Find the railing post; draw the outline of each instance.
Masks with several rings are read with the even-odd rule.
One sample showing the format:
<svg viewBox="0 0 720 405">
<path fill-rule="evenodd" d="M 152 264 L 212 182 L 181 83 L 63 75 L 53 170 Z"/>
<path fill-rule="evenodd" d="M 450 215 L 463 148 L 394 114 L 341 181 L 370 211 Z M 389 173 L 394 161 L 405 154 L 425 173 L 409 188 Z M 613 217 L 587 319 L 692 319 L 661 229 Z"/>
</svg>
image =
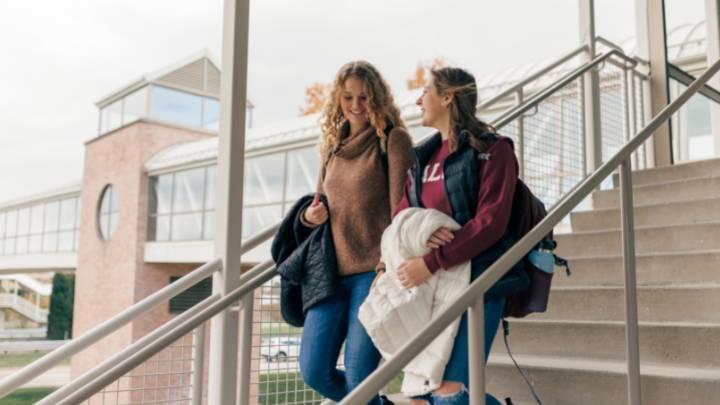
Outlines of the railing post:
<svg viewBox="0 0 720 405">
<path fill-rule="evenodd" d="M 251 403 L 250 398 L 251 374 L 253 314 L 254 308 L 254 294 L 250 293 L 240 301 L 240 331 L 239 342 L 240 360 L 238 365 L 239 369 L 238 394 L 238 403 L 242 405 Z"/>
<path fill-rule="evenodd" d="M 204 380 L 205 344 L 205 323 L 198 325 L 194 332 L 193 339 L 192 374 L 192 405 L 202 405 Z"/>
<path fill-rule="evenodd" d="M 469 374 L 469 381 L 470 385 L 469 389 L 471 405 L 485 405 L 485 365 L 486 361 L 485 356 L 485 340 L 484 319 L 484 295 L 479 297 L 473 305 L 468 308 L 467 315 L 468 326 Z"/>
<path fill-rule="evenodd" d="M 628 401 L 629 405 L 641 405 L 641 391 L 639 357 L 639 348 L 636 275 L 635 268 L 635 257 L 632 184 L 630 160 L 627 156 L 621 165 L 620 182 L 621 207 L 620 211 L 622 226 L 623 258 L 625 277 L 626 323 Z"/>
<path fill-rule="evenodd" d="M 591 173 L 601 166 L 602 160 L 601 122 L 600 105 L 600 84 L 599 73 L 597 69 L 592 69 L 584 74 L 583 78 L 584 84 L 583 88 L 584 128 L 586 155 L 586 174 Z M 588 46 L 588 52 L 585 61 L 590 61 L 596 56 L 594 6 L 594 0 L 585 0 L 579 2 L 580 40 Z"/>
<path fill-rule="evenodd" d="M 525 144 L 524 133 L 524 114 L 518 117 L 517 123 L 518 129 L 517 133 L 518 135 L 517 140 L 519 172 L 519 178 L 524 180 L 525 170 L 525 163 L 524 156 L 525 158 L 524 148 Z M 515 98 L 516 104 L 519 106 L 524 102 L 523 91 L 521 87 L 516 93 Z"/>
</svg>

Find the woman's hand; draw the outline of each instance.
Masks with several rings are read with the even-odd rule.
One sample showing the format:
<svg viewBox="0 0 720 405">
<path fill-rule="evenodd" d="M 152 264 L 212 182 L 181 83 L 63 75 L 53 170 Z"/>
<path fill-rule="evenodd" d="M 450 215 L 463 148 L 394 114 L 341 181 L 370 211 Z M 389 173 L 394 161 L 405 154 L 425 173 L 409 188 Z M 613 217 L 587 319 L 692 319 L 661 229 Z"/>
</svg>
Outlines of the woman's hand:
<svg viewBox="0 0 720 405">
<path fill-rule="evenodd" d="M 305 222 L 309 223 L 313 226 L 317 226 L 323 223 L 327 220 L 328 216 L 328 212 L 326 207 L 320 200 L 320 196 L 317 192 L 311 204 L 305 210 L 302 215 Z"/>
<path fill-rule="evenodd" d="M 396 270 L 397 277 L 403 287 L 410 288 L 421 285 L 432 276 L 432 274 L 421 257 L 419 257 L 402 263 Z"/>
<path fill-rule="evenodd" d="M 454 239 L 454 234 L 449 228 L 445 227 L 439 228 L 431 235 L 425 245 L 430 248 L 435 249 L 445 245 Z"/>
</svg>

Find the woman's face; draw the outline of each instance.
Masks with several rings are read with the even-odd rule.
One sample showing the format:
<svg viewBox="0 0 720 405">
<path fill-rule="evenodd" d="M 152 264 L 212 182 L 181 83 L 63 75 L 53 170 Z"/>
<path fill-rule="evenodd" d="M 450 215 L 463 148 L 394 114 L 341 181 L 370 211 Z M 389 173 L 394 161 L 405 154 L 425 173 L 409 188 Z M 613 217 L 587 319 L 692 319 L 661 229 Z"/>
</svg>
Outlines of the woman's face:
<svg viewBox="0 0 720 405">
<path fill-rule="evenodd" d="M 352 128 L 363 128 L 369 123 L 369 108 L 368 99 L 363 82 L 356 77 L 350 76 L 345 81 L 343 85 L 343 90 L 340 96 L 340 104 L 344 116 L 350 124 Z"/>
<path fill-rule="evenodd" d="M 415 103 L 421 108 L 421 125 L 428 127 L 432 127 L 438 129 L 439 124 L 446 122 L 449 118 L 449 112 L 447 106 L 447 96 L 440 96 L 437 92 L 436 88 L 434 84 L 434 79 L 431 77 L 427 84 L 424 86 L 422 94 Z"/>
</svg>

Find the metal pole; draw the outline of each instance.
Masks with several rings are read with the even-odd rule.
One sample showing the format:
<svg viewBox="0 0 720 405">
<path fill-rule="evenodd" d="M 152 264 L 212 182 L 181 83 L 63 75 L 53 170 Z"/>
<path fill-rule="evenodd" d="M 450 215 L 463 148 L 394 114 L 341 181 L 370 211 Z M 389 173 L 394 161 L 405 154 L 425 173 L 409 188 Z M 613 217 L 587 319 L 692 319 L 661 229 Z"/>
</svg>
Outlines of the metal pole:
<svg viewBox="0 0 720 405">
<path fill-rule="evenodd" d="M 585 133 L 586 145 L 587 170 L 586 174 L 594 171 L 601 165 L 602 161 L 601 123 L 600 104 L 600 81 L 597 69 L 591 69 L 585 74 L 583 79 L 585 83 L 583 96 L 584 100 Z M 592 60 L 596 54 L 594 8 L 594 0 L 585 0 L 579 2 L 580 40 L 588 46 L 588 50 L 587 61 Z"/>
<path fill-rule="evenodd" d="M 192 405 L 202 405 L 203 396 L 204 374 L 204 366 L 205 358 L 204 354 L 205 350 L 205 323 L 198 325 L 194 332 L 193 341 L 192 385 Z"/>
<path fill-rule="evenodd" d="M 238 390 L 238 403 L 241 405 L 246 404 L 250 404 L 251 368 L 252 350 L 254 298 L 254 294 L 250 293 L 241 300 L 240 305 L 240 339 L 239 344 L 240 356 Z"/>
<path fill-rule="evenodd" d="M 638 96 L 636 93 L 636 77 L 634 71 L 631 71 L 630 78 L 630 85 L 629 87 L 632 112 L 631 116 L 632 128 L 631 133 L 634 134 L 638 131 L 638 125 L 637 104 Z M 635 151 L 632 155 L 632 162 L 634 165 L 635 169 L 639 169 L 639 157 L 638 159 L 639 152 Z"/>
<path fill-rule="evenodd" d="M 468 328 L 469 370 L 469 379 L 470 405 L 485 405 L 485 395 L 486 391 L 485 382 L 485 366 L 486 362 L 485 355 L 485 342 L 484 317 L 484 293 L 476 301 L 473 305 L 469 307 L 467 314 Z"/>
<path fill-rule="evenodd" d="M 213 290 L 224 295 L 235 289 L 239 284 L 241 259 L 237 252 L 242 248 L 242 219 L 245 137 L 246 127 L 245 123 L 246 109 L 249 16 L 249 0 L 225 0 L 223 14 L 223 33 L 220 121 L 217 174 L 215 254 L 223 259 L 223 271 L 213 277 Z M 238 313 L 226 310 L 211 320 L 208 402 L 212 404 L 232 404 L 236 403 L 238 348 Z"/>
<path fill-rule="evenodd" d="M 628 404 L 633 405 L 641 405 L 641 391 L 639 357 L 638 317 L 637 310 L 637 293 L 635 263 L 635 254 L 633 196 L 630 159 L 626 158 L 621 164 L 620 191 L 622 204 L 620 212 L 622 224 L 623 258 L 625 273 L 626 326 L 628 395 Z"/>
<path fill-rule="evenodd" d="M 524 127 L 524 115 L 520 115 L 517 122 L 518 128 L 518 154 L 519 174 L 519 178 L 524 179 L 525 175 L 525 155 L 524 148 L 525 150 Z M 518 106 L 522 104 L 524 100 L 522 88 L 520 88 L 515 95 L 516 103 Z"/>
</svg>

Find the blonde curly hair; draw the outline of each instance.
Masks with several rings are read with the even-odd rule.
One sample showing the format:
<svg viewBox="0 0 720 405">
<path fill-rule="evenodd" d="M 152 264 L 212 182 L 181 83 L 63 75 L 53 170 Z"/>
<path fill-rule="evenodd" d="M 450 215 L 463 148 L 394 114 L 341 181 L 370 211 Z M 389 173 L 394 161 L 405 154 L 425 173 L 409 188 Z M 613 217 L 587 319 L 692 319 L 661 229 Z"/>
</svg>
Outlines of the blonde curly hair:
<svg viewBox="0 0 720 405">
<path fill-rule="evenodd" d="M 368 97 L 369 115 L 370 124 L 375 130 L 380 142 L 381 147 L 385 152 L 386 144 L 386 135 L 383 130 L 391 123 L 394 127 L 406 128 L 400 116 L 400 111 L 395 103 L 389 87 L 376 68 L 368 62 L 360 60 L 347 63 L 340 68 L 333 83 L 328 100 L 324 106 L 321 127 L 320 152 L 323 164 L 326 163 L 332 153 L 341 141 L 341 131 L 343 126 L 347 121 L 343 114 L 340 101 L 346 80 L 350 77 L 354 77 L 360 80 L 363 84 Z"/>
</svg>

